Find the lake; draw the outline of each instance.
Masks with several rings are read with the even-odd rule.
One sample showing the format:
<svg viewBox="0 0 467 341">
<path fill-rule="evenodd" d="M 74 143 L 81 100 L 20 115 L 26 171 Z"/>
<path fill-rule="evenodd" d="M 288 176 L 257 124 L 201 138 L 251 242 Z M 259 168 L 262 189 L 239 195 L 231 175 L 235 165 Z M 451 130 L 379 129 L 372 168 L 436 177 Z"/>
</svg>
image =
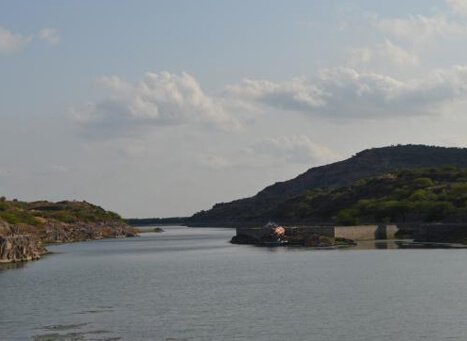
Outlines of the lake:
<svg viewBox="0 0 467 341">
<path fill-rule="evenodd" d="M 228 241 L 235 233 L 233 229 L 168 227 L 164 233 L 146 233 L 137 238 L 96 241 L 48 246 L 53 253 L 36 262 L 0 268 L 0 340 L 295 340 L 467 340 L 467 250 L 437 249 L 375 249 L 315 250 L 303 248 L 266 248 L 244 245 L 232 245 Z"/>
</svg>

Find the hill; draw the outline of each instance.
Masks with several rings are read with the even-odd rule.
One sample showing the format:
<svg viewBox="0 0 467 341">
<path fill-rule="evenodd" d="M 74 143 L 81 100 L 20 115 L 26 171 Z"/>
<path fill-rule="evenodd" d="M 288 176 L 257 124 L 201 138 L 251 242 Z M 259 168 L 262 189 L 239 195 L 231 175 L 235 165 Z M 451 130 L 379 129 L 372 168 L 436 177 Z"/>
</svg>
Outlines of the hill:
<svg viewBox="0 0 467 341">
<path fill-rule="evenodd" d="M 399 145 L 387 147 L 369 149 L 358 153 L 349 159 L 323 166 L 312 168 L 293 179 L 271 185 L 252 197 L 214 205 L 210 210 L 198 212 L 188 219 L 188 224 L 195 226 L 208 226 L 250 225 L 266 223 L 270 218 L 268 214 L 275 211 L 284 202 L 313 190 L 329 190 L 351 185 L 355 181 L 384 174 L 394 170 L 424 168 L 436 168 L 448 166 L 467 168 L 467 148 L 454 148 L 419 145 Z"/>
<path fill-rule="evenodd" d="M 333 190 L 315 190 L 287 201 L 265 214 L 281 222 L 291 221 L 301 223 L 325 223 L 349 225 L 376 223 L 404 223 L 408 222 L 427 223 L 441 222 L 458 223 L 467 223 L 467 170 L 450 167 L 440 168 L 405 170 L 391 172 L 381 176 L 357 181 L 353 185 Z"/>
<path fill-rule="evenodd" d="M 95 239 L 130 236 L 134 236 L 137 232 L 128 226 L 119 215 L 111 211 L 107 211 L 100 207 L 83 201 L 63 201 L 54 203 L 46 201 L 26 202 L 15 200 L 7 200 L 1 196 L 0 201 L 0 263 L 37 259 L 46 251 L 42 244 L 49 243 L 74 242 Z"/>
</svg>

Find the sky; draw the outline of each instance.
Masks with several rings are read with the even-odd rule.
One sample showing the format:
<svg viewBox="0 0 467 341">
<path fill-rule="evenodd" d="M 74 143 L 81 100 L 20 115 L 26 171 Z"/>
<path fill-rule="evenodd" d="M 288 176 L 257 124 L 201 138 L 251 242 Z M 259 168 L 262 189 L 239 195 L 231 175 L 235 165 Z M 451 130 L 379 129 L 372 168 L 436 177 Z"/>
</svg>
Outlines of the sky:
<svg viewBox="0 0 467 341">
<path fill-rule="evenodd" d="M 467 147 L 467 0 L 342 1 L 312 0 L 200 0 L 132 1 L 128 0 L 32 1 L 0 0 L 0 194 L 10 199 L 31 200 L 86 200 L 129 217 L 187 216 L 218 203 L 254 195 L 265 186 L 292 178 L 310 168 L 347 158 L 366 148 L 407 143 Z"/>
</svg>

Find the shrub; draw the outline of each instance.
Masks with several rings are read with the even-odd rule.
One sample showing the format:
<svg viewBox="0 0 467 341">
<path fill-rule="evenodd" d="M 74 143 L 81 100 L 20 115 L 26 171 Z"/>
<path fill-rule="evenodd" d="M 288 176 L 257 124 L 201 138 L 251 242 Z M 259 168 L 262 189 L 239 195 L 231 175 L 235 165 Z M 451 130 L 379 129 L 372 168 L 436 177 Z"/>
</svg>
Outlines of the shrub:
<svg viewBox="0 0 467 341">
<path fill-rule="evenodd" d="M 355 209 L 342 209 L 337 215 L 337 223 L 343 225 L 348 226 L 357 225 L 358 223 L 358 217 L 357 219 L 358 211 Z"/>
<path fill-rule="evenodd" d="M 429 187 L 434 185 L 434 183 L 432 179 L 428 177 L 421 177 L 414 180 L 415 184 L 419 187 Z"/>
</svg>

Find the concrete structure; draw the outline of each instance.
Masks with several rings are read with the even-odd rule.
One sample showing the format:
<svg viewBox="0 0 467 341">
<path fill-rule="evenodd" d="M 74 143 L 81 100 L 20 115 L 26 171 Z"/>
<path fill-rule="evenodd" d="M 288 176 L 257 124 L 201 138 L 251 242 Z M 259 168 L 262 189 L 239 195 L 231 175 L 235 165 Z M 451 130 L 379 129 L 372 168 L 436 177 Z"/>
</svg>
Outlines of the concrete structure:
<svg viewBox="0 0 467 341">
<path fill-rule="evenodd" d="M 360 226 L 334 226 L 334 237 L 339 238 L 343 238 L 355 240 L 380 240 L 395 239 L 395 235 L 399 228 L 395 225 L 362 225 Z"/>
<path fill-rule="evenodd" d="M 345 226 L 308 226 L 286 227 L 285 235 L 290 241 L 297 240 L 305 240 L 316 235 L 337 238 L 343 238 L 358 241 L 385 240 L 396 239 L 396 234 L 399 230 L 401 238 L 408 238 L 420 242 L 457 243 L 467 241 L 467 223 L 401 223 L 396 225 L 383 224 L 375 225 Z M 260 242 L 263 238 L 271 237 L 271 229 L 259 228 L 237 228 L 236 237 L 240 240 L 247 240 L 251 243 Z"/>
<path fill-rule="evenodd" d="M 398 228 L 396 225 L 386 225 L 370 225 L 348 226 L 312 226 L 290 227 L 286 227 L 286 236 L 295 236 L 299 235 L 306 236 L 318 235 L 338 238 L 342 238 L 354 240 L 367 240 L 390 239 L 394 239 Z M 258 240 L 269 235 L 271 230 L 260 228 L 237 228 L 236 233 L 237 237 L 249 237 Z"/>
</svg>

